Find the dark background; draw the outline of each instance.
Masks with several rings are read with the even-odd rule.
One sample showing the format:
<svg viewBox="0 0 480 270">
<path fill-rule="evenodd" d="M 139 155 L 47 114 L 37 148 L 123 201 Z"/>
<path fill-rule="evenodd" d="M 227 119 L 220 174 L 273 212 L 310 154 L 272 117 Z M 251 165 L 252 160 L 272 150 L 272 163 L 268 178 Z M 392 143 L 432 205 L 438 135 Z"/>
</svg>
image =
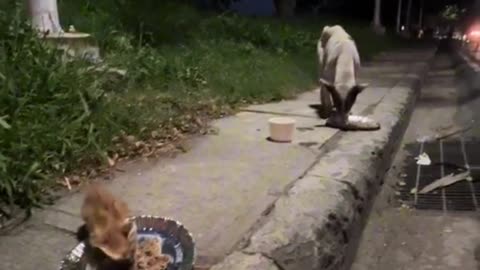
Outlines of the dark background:
<svg viewBox="0 0 480 270">
<path fill-rule="evenodd" d="M 373 14 L 374 0 L 327 0 L 328 6 L 321 9 L 321 13 L 326 14 L 332 14 L 365 20 L 372 20 Z M 456 4 L 460 7 L 470 9 L 473 0 L 424 0 L 424 17 L 429 14 L 434 15 L 439 14 L 446 5 Z M 391 26 L 395 25 L 396 21 L 398 4 L 398 0 L 382 0 L 382 21 L 384 25 Z M 305 0 L 297 0 L 297 10 L 301 13 L 310 11 L 313 3 L 314 4 L 319 1 Z M 421 0 L 412 0 L 412 8 L 411 19 L 413 23 L 418 21 Z M 403 14 L 402 20 L 404 23 L 407 8 L 408 0 L 403 0 L 402 4 Z"/>
</svg>

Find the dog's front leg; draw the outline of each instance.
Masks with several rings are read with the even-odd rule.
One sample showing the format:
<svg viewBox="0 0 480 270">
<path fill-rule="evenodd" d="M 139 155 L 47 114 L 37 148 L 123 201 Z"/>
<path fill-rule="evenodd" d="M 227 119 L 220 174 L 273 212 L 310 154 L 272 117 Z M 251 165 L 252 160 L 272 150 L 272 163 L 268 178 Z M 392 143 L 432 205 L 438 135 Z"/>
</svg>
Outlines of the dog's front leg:
<svg viewBox="0 0 480 270">
<path fill-rule="evenodd" d="M 318 79 L 317 77 L 319 83 L 320 93 L 321 108 L 317 109 L 318 116 L 322 119 L 327 119 L 331 115 L 333 108 L 331 96 L 330 92 L 328 90 L 322 82 L 327 72 L 326 67 L 327 66 L 326 62 L 327 58 L 325 50 L 324 50 L 321 38 L 318 42 L 317 45 L 318 69 Z"/>
<path fill-rule="evenodd" d="M 318 113 L 318 114 L 321 119 L 325 119 L 329 118 L 332 114 L 333 109 L 332 98 L 330 93 L 326 88 L 324 85 L 320 85 L 320 92 L 321 108 Z"/>
</svg>

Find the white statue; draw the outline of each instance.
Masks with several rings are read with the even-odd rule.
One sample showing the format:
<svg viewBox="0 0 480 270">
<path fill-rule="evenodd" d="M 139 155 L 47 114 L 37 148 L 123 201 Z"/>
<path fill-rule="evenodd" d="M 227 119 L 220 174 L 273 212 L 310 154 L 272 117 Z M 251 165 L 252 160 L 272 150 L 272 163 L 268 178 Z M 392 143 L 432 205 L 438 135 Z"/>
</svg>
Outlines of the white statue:
<svg viewBox="0 0 480 270">
<path fill-rule="evenodd" d="M 57 0 L 28 0 L 28 7 L 33 28 L 38 29 L 42 33 L 54 34 L 63 33 L 63 30 L 60 24 L 58 11 Z"/>
</svg>

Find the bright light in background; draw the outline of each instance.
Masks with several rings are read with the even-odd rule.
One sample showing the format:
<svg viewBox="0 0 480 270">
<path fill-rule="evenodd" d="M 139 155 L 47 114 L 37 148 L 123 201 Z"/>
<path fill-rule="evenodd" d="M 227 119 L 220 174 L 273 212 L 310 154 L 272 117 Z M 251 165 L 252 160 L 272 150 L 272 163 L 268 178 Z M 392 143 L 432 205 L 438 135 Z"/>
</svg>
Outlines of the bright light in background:
<svg viewBox="0 0 480 270">
<path fill-rule="evenodd" d="M 472 25 L 467 33 L 467 38 L 470 39 L 479 39 L 480 37 L 480 24 L 476 23 Z"/>
<path fill-rule="evenodd" d="M 404 31 L 405 30 L 405 26 L 401 26 L 401 30 Z"/>
<path fill-rule="evenodd" d="M 478 38 L 479 36 L 480 38 L 480 30 L 472 30 L 469 34 L 470 36 Z"/>
</svg>

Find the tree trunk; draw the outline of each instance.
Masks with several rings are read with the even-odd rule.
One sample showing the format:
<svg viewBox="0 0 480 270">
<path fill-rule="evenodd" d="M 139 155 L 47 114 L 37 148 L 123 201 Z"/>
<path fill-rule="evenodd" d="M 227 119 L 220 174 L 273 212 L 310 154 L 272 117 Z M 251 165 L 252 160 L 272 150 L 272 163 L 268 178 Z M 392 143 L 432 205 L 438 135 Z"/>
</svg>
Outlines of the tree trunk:
<svg viewBox="0 0 480 270">
<path fill-rule="evenodd" d="M 374 15 L 372 26 L 373 26 L 375 32 L 379 34 L 383 34 L 385 32 L 385 28 L 383 26 L 381 22 L 381 0 L 375 0 Z"/>
<path fill-rule="evenodd" d="M 290 17 L 294 15 L 295 13 L 296 4 L 296 0 L 274 0 L 274 3 L 276 11 L 277 16 L 282 17 Z"/>
<path fill-rule="evenodd" d="M 28 7 L 29 13 L 33 27 L 43 33 L 55 34 L 63 31 L 60 25 L 59 18 L 57 3 L 57 0 L 28 0 Z"/>
<path fill-rule="evenodd" d="M 412 0 L 409 0 L 408 3 L 407 9 L 406 26 L 409 31 L 411 28 L 411 14 Z"/>
<path fill-rule="evenodd" d="M 402 0 L 398 0 L 398 4 L 397 15 L 396 28 L 398 34 L 401 30 L 401 22 L 402 6 Z"/>
<path fill-rule="evenodd" d="M 421 1 L 420 5 L 419 16 L 419 20 L 418 24 L 420 29 L 422 29 L 423 25 L 423 8 L 424 0 L 419 0 Z"/>
</svg>

